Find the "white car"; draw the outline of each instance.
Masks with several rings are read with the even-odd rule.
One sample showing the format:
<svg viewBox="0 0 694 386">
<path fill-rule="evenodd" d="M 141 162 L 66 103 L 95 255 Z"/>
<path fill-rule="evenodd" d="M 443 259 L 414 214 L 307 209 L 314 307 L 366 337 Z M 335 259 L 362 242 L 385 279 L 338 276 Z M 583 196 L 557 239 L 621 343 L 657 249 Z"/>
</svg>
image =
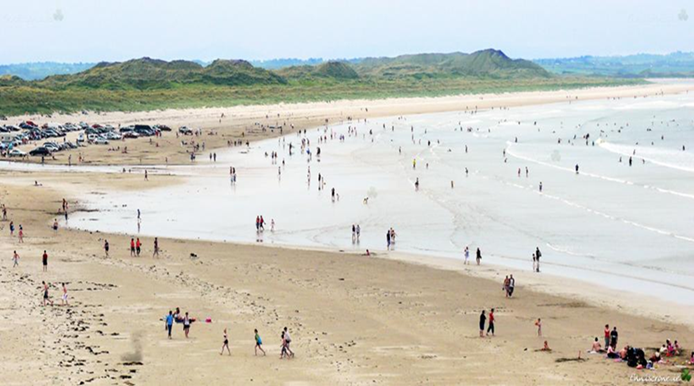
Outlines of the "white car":
<svg viewBox="0 0 694 386">
<path fill-rule="evenodd" d="M 26 156 L 26 152 L 24 152 L 20 150 L 15 148 L 16 149 L 13 149 L 8 152 L 8 156 L 13 157 L 22 157 Z"/>
<path fill-rule="evenodd" d="M 105 138 L 111 140 L 118 140 L 122 139 L 122 138 L 121 134 L 111 131 L 110 131 L 105 134 Z"/>
<path fill-rule="evenodd" d="M 109 141 L 106 139 L 102 137 L 98 137 L 93 140 L 94 145 L 95 144 L 100 145 L 105 145 L 109 144 Z"/>
</svg>

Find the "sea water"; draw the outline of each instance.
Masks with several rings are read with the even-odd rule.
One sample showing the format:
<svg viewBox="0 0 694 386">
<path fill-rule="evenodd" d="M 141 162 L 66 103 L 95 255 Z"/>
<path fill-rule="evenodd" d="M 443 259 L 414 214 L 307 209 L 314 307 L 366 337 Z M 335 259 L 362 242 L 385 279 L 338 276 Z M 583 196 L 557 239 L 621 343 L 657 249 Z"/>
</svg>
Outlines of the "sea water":
<svg viewBox="0 0 694 386">
<path fill-rule="evenodd" d="M 87 197 L 86 204 L 99 212 L 79 213 L 70 219 L 68 226 L 87 230 L 138 235 L 137 209 L 142 211 L 139 235 L 321 248 L 352 251 L 386 251 L 386 231 L 392 227 L 397 235 L 393 251 L 462 259 L 464 247 L 470 247 L 471 261 L 479 247 L 485 262 L 522 270 L 532 270 L 532 252 L 540 248 L 542 272 L 574 278 L 614 289 L 647 294 L 694 305 L 694 93 L 670 96 L 612 99 L 479 111 L 466 111 L 333 123 L 317 129 L 217 151 L 217 162 L 207 161 L 208 152 L 200 153 L 198 165 L 166 168 L 170 172 L 184 175 L 185 184 L 141 191 L 111 192 Z M 266 223 L 264 233 L 256 232 L 255 218 L 262 215 Z M 312 157 L 301 151 L 301 139 L 309 140 Z M 360 224 L 361 234 L 358 243 L 352 236 L 352 224 Z M 229 166 L 236 167 L 237 181 L 230 181 Z M 319 191 L 318 174 L 325 178 L 325 189 Z M 278 152 L 276 164 L 268 155 Z M 319 143 L 319 136 L 327 136 L 327 141 Z M 270 230 L 271 219 L 275 221 L 275 231 Z M 332 198 L 332 187 L 339 198 Z"/>
</svg>

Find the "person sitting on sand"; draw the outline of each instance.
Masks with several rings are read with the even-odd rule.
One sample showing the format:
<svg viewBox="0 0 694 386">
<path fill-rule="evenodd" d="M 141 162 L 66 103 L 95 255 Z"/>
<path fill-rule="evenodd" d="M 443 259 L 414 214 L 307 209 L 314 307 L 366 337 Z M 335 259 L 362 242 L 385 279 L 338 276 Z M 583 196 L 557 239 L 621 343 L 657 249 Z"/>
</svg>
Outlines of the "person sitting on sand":
<svg viewBox="0 0 694 386">
<path fill-rule="evenodd" d="M 659 351 L 657 350 L 655 350 L 653 355 L 649 358 L 649 361 L 654 364 L 657 363 L 659 363 L 661 360 L 661 356 Z"/>
<path fill-rule="evenodd" d="M 689 362 L 690 365 L 694 365 L 694 351 L 692 351 Z"/>
<path fill-rule="evenodd" d="M 607 348 L 607 353 L 606 357 L 611 359 L 615 359 L 619 358 L 619 354 L 615 352 L 613 346 L 609 345 Z"/>
<path fill-rule="evenodd" d="M 595 339 L 589 352 L 594 354 L 596 353 L 600 353 L 604 352 L 598 338 L 596 336 Z"/>
<path fill-rule="evenodd" d="M 543 349 L 542 347 L 541 351 L 545 351 L 550 352 L 552 351 L 550 347 L 548 345 L 548 341 L 545 340 L 544 342 Z"/>
</svg>

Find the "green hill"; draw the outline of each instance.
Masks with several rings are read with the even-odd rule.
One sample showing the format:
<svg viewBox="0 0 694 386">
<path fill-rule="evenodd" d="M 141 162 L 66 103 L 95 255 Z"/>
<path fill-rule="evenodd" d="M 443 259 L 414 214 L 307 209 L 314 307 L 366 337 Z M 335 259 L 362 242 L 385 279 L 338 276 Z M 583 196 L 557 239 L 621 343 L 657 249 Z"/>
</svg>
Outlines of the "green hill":
<svg viewBox="0 0 694 386">
<path fill-rule="evenodd" d="M 32 83 L 40 87 L 55 88 L 81 87 L 114 90 L 171 88 L 178 85 L 193 84 L 208 84 L 234 86 L 264 84 L 278 84 L 285 83 L 284 79 L 266 70 L 254 67 L 249 62 L 238 60 L 216 60 L 206 67 L 194 62 L 179 60 L 170 62 L 148 58 L 142 58 L 124 62 L 112 63 L 103 62 L 85 71 L 70 75 L 57 75 Z"/>
<path fill-rule="evenodd" d="M 290 80 L 304 81 L 311 80 L 318 78 L 326 79 L 330 79 L 338 81 L 343 80 L 355 80 L 359 78 L 359 76 L 352 66 L 344 62 L 332 61 L 327 62 L 316 65 L 306 65 L 286 67 L 275 71 L 276 73 Z"/>
<path fill-rule="evenodd" d="M 502 78 L 529 78 L 536 77 L 545 78 L 551 75 L 540 66 L 530 61 L 519 59 L 511 59 L 499 50 L 488 49 L 469 54 L 461 53 L 404 55 L 392 58 L 368 58 L 358 61 L 355 65 L 355 69 L 360 75 L 371 76 L 382 76 L 387 78 L 410 77 L 420 78 L 431 77 L 479 77 Z"/>
</svg>

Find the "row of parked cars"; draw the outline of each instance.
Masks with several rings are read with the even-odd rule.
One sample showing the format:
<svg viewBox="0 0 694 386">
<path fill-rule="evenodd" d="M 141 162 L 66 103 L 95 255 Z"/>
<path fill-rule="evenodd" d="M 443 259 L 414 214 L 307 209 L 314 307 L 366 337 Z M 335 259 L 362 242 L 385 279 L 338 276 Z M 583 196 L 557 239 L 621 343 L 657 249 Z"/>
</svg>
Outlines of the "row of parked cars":
<svg viewBox="0 0 694 386">
<path fill-rule="evenodd" d="M 84 146 L 85 142 L 90 144 L 105 145 L 112 140 L 121 140 L 125 138 L 134 138 L 159 135 L 162 131 L 171 131 L 170 127 L 163 125 L 137 125 L 127 126 L 117 129 L 110 125 L 88 124 L 84 122 L 77 124 L 68 123 L 64 124 L 48 123 L 40 126 L 31 121 L 25 121 L 15 125 L 0 125 L 0 151 L 7 156 L 27 156 L 26 152 L 16 148 L 31 141 L 65 137 L 69 132 L 82 131 L 77 138 L 74 143 L 64 140 L 60 141 L 48 140 L 41 145 L 28 152 L 28 155 L 37 156 L 49 156 L 55 152 Z"/>
</svg>

